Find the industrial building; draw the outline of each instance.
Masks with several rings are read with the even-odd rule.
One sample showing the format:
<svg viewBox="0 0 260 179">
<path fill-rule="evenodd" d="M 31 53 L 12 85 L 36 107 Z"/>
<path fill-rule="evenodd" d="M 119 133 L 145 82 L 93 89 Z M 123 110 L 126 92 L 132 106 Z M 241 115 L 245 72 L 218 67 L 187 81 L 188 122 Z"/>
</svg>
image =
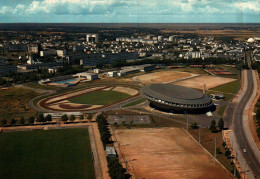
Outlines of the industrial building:
<svg viewBox="0 0 260 179">
<path fill-rule="evenodd" d="M 78 73 L 72 76 L 75 77 L 80 78 L 84 78 L 88 80 L 93 80 L 98 79 L 98 75 L 96 74 L 85 72 L 81 72 L 83 73 Z"/>
<path fill-rule="evenodd" d="M 10 72 L 18 73 L 17 72 L 17 67 L 14 65 L 0 65 L 0 77 L 3 76 L 9 75 L 7 74 Z"/>
<path fill-rule="evenodd" d="M 151 84 L 153 85 L 148 85 L 143 87 L 140 92 L 149 100 L 151 106 L 160 110 L 165 111 L 187 113 L 202 113 L 210 111 L 214 106 L 210 97 L 209 98 L 206 94 L 194 89 L 189 88 L 181 86 L 170 84 Z"/>
</svg>

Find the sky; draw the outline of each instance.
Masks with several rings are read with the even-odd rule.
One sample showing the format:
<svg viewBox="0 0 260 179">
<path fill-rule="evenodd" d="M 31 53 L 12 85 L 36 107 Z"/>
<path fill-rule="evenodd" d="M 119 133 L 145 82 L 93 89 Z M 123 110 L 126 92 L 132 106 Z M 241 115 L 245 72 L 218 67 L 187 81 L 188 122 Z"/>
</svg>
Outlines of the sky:
<svg viewBox="0 0 260 179">
<path fill-rule="evenodd" d="M 0 0 L 0 23 L 24 23 L 28 22 L 39 23 L 260 23 L 260 0 Z"/>
</svg>

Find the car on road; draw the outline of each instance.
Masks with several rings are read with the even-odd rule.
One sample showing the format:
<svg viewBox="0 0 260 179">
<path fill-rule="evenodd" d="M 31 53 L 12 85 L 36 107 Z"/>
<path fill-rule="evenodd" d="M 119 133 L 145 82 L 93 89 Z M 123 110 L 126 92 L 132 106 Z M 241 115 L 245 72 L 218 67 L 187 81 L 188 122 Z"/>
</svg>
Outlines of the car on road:
<svg viewBox="0 0 260 179">
<path fill-rule="evenodd" d="M 247 152 L 246 149 L 243 149 L 243 152 L 246 153 Z"/>
</svg>

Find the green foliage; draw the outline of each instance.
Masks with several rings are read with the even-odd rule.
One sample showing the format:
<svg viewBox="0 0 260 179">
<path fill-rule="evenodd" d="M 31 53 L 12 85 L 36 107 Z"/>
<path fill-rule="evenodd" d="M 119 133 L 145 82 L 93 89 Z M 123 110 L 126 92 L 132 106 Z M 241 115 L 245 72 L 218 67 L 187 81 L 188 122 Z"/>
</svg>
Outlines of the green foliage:
<svg viewBox="0 0 260 179">
<path fill-rule="evenodd" d="M 227 149 L 225 152 L 225 156 L 229 158 L 231 154 L 230 150 Z"/>
<path fill-rule="evenodd" d="M 92 114 L 88 114 L 87 119 L 90 120 L 92 119 L 93 115 Z"/>
<path fill-rule="evenodd" d="M 68 121 L 68 116 L 65 114 L 61 116 L 61 121 L 65 122 Z"/>
<path fill-rule="evenodd" d="M 117 158 L 111 158 L 107 157 L 109 171 L 108 171 L 111 178 L 114 179 L 126 179 L 127 177 L 128 176 L 124 173 L 126 173 L 126 169 L 124 168 L 123 167 L 119 161 L 120 160 L 116 157 Z"/>
<path fill-rule="evenodd" d="M 223 118 L 220 118 L 218 122 L 218 126 L 219 130 L 223 130 L 224 128 L 224 122 Z"/>
<path fill-rule="evenodd" d="M 216 153 L 219 154 L 221 154 L 222 153 L 219 147 L 216 148 Z"/>
<path fill-rule="evenodd" d="M 110 143 L 110 139 L 111 135 L 108 127 L 108 123 L 103 114 L 101 114 L 97 116 L 98 127 L 100 132 L 101 137 L 101 141 L 102 141 L 104 147 L 107 146 L 105 145 Z"/>
<path fill-rule="evenodd" d="M 45 119 L 43 113 L 37 113 L 36 120 L 36 122 L 45 122 Z"/>
<path fill-rule="evenodd" d="M 28 124 L 34 124 L 35 118 L 32 116 L 30 116 L 28 120 Z"/>
<path fill-rule="evenodd" d="M 79 118 L 80 120 L 84 120 L 84 115 L 80 115 Z"/>
<path fill-rule="evenodd" d="M 192 122 L 190 125 L 192 129 L 197 129 L 198 127 L 197 123 L 196 122 Z"/>
<path fill-rule="evenodd" d="M 75 115 L 71 114 L 73 115 L 70 115 L 70 121 L 73 121 L 71 122 L 75 121 Z"/>
<path fill-rule="evenodd" d="M 10 122 L 10 123 L 12 126 L 16 124 L 17 123 L 16 119 L 12 118 Z"/>
<path fill-rule="evenodd" d="M 52 115 L 48 114 L 45 118 L 46 121 L 51 122 L 52 120 Z"/>
<path fill-rule="evenodd" d="M 257 130 L 258 137 L 260 138 L 260 127 L 258 127 Z"/>
<path fill-rule="evenodd" d="M 213 119 L 211 122 L 209 129 L 212 131 L 210 132 L 216 132 L 217 128 L 216 130 L 216 121 Z"/>
<path fill-rule="evenodd" d="M 3 126 L 7 124 L 7 120 L 5 119 L 1 119 L 0 124 L 1 122 L 1 126 Z"/>
<path fill-rule="evenodd" d="M 25 119 L 22 115 L 19 121 L 19 122 L 22 126 L 25 122 Z"/>
</svg>

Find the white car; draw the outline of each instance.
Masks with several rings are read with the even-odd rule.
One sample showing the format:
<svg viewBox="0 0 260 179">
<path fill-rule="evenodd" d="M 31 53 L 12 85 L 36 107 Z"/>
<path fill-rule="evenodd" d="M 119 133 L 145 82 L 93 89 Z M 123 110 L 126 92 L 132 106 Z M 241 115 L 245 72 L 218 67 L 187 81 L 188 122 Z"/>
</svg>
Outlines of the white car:
<svg viewBox="0 0 260 179">
<path fill-rule="evenodd" d="M 243 152 L 246 153 L 247 152 L 246 149 L 243 149 Z"/>
</svg>

